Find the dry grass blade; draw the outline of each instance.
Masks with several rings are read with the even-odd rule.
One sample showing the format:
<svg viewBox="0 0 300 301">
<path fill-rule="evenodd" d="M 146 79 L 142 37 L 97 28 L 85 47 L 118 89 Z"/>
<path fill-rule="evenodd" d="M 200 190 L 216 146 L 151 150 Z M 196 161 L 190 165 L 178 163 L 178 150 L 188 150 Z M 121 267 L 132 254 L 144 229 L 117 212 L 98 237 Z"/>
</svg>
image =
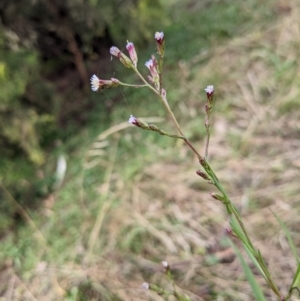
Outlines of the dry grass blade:
<svg viewBox="0 0 300 301">
<path fill-rule="evenodd" d="M 114 167 L 117 151 L 117 142 L 113 149 L 112 147 L 111 150 L 111 156 L 110 163 L 106 171 L 105 177 L 104 178 L 105 188 L 101 195 L 99 197 L 99 206 L 100 208 L 95 222 L 91 232 L 90 235 L 88 242 L 88 254 L 93 253 L 94 246 L 96 242 L 99 235 L 104 218 L 106 215 L 113 202 L 113 198 L 108 199 L 109 193 L 112 174 Z"/>
</svg>

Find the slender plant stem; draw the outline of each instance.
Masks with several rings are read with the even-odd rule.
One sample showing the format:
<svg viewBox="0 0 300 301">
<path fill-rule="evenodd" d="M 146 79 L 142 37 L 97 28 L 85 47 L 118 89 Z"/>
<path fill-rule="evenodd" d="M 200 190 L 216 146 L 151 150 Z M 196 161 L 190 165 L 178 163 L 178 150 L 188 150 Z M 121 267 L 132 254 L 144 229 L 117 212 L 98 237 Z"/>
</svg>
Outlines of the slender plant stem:
<svg viewBox="0 0 300 301">
<path fill-rule="evenodd" d="M 143 85 L 129 84 L 121 82 L 119 82 L 120 85 L 129 87 L 140 88 L 147 87 L 147 85 Z"/>
<path fill-rule="evenodd" d="M 210 138 L 210 125 L 207 125 L 206 127 L 207 135 L 206 139 L 205 154 L 205 158 L 207 161 L 208 155 L 208 150 Z"/>
<path fill-rule="evenodd" d="M 136 73 L 145 84 L 145 86 L 146 86 L 153 91 L 156 95 L 160 96 L 160 95 L 159 91 L 158 91 L 150 85 L 140 73 L 137 68 L 134 68 L 135 73 Z"/>
</svg>

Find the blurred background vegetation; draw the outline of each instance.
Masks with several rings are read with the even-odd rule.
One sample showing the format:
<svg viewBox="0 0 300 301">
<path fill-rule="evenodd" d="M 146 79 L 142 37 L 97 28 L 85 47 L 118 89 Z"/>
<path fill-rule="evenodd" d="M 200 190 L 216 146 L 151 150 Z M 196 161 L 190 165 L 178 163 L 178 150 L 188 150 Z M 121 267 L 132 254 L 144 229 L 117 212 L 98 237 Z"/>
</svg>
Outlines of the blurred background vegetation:
<svg viewBox="0 0 300 301">
<path fill-rule="evenodd" d="M 53 183 L 53 167 L 47 170 L 51 156 L 57 152 L 59 148 L 64 148 L 70 139 L 88 127 L 92 121 L 109 124 L 109 118 L 105 118 L 110 109 L 97 99 L 90 96 L 89 79 L 92 72 L 100 72 L 106 77 L 109 64 L 108 48 L 114 43 L 119 44 L 126 42 L 125 35 L 136 40 L 138 45 L 145 45 L 152 38 L 156 20 L 162 18 L 161 5 L 156 1 L 47 1 L 3 1 L 0 8 L 1 14 L 0 42 L 1 96 L 1 175 L 3 183 L 18 202 L 34 207 L 37 200 L 51 192 Z"/>
<path fill-rule="evenodd" d="M 134 42 L 138 52 L 140 70 L 146 75 L 145 61 L 155 52 L 154 32 L 164 30 L 167 48 L 164 71 L 164 82 L 171 105 L 191 140 L 203 147 L 205 129 L 203 125 L 204 88 L 209 84 L 215 84 L 218 102 L 210 155 L 233 197 L 245 212 L 260 247 L 274 248 L 271 263 L 281 257 L 283 264 L 277 267 L 281 284 L 287 286 L 293 270 L 293 263 L 278 232 L 278 226 L 264 209 L 277 203 L 274 209 L 283 220 L 295 221 L 290 225 L 297 243 L 300 239 L 297 235 L 297 202 L 300 161 L 299 90 L 299 5 L 297 1 L 259 0 L 232 1 L 222 0 L 181 1 L 177 0 L 69 0 L 65 1 L 51 0 L 3 0 L 0 4 L 0 181 L 0 230 L 1 238 L 0 267 L 0 294 L 9 300 L 140 300 L 160 297 L 147 294 L 139 288 L 144 281 L 161 281 L 161 272 L 154 263 L 167 259 L 178 265 L 177 284 L 196 300 L 251 300 L 251 294 L 238 264 L 224 272 L 222 252 L 228 248 L 222 245 L 222 230 L 226 222 L 226 216 L 218 204 L 206 203 L 210 189 L 193 175 L 199 164 L 180 143 L 132 128 L 127 130 L 129 114 L 148 118 L 166 129 L 173 131 L 163 109 L 149 91 L 123 88 L 95 93 L 90 90 L 89 79 L 93 73 L 104 79 L 114 77 L 129 83 L 138 83 L 137 79 L 116 60 L 111 60 L 109 49 L 113 44 L 124 51 L 127 40 Z M 267 219 L 270 223 L 269 231 L 257 231 Z M 61 176 L 57 170 L 59 164 L 66 164 L 66 174 Z"/>
</svg>

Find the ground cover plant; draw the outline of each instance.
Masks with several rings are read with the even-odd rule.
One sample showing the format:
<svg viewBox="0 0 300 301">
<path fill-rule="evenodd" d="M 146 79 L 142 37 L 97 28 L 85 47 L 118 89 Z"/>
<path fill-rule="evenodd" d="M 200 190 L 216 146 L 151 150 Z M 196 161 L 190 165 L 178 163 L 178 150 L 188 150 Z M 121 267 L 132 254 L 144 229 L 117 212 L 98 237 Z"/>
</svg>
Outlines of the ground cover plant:
<svg viewBox="0 0 300 301">
<path fill-rule="evenodd" d="M 227 235 L 226 229 L 229 225 L 226 211 L 221 203 L 209 198 L 212 186 L 195 176 L 195 166 L 199 166 L 198 160 L 178 141 L 134 128 L 127 122 L 129 115 L 148 116 L 145 122 L 154 124 L 169 132 L 173 128 L 161 109 L 154 106 L 155 99 L 139 90 L 131 97 L 129 89 L 116 89 L 127 100 L 125 106 L 117 105 L 113 113 L 114 125 L 95 129 L 92 135 L 87 131 L 71 144 L 73 162 L 68 162 L 68 172 L 63 188 L 42 201 L 40 211 L 28 211 L 27 226 L 18 230 L 17 237 L 9 234 L 2 242 L 1 261 L 5 263 L 1 275 L 1 294 L 13 300 L 162 300 L 158 294 L 142 289 L 142 283 L 154 283 L 171 292 L 173 287 L 164 272 L 163 260 L 170 264 L 174 281 L 178 290 L 193 300 L 253 300 L 252 291 L 239 261 L 224 239 Z M 171 28 L 166 28 L 165 35 L 171 39 L 166 43 L 165 78 L 170 104 L 180 119 L 184 132 L 203 154 L 205 149 L 204 107 L 206 100 L 204 89 L 210 82 L 215 85 L 216 105 L 212 114 L 209 156 L 220 179 L 242 213 L 250 236 L 262 254 L 280 290 L 286 297 L 297 265 L 284 231 L 273 212 L 286 224 L 297 249 L 299 245 L 299 127 L 298 109 L 299 104 L 298 23 L 299 8 L 295 2 L 284 3 L 277 1 L 264 8 L 270 15 L 254 9 L 250 11 L 257 24 L 241 34 L 236 33 L 223 43 L 211 36 L 211 47 L 190 51 L 185 59 L 183 52 L 175 52 L 176 44 L 172 44 Z M 277 300 L 251 262 L 247 260 L 268 300 Z M 110 90 L 94 95 L 101 101 L 109 101 Z M 176 66 L 168 66 L 168 55 L 174 51 Z M 141 70 L 146 77 L 149 70 L 143 66 L 148 57 L 139 60 Z M 292 300 L 298 300 L 298 294 L 294 290 Z M 254 8 L 249 4 L 241 5 L 246 9 Z M 271 22 L 270 12 L 277 17 Z M 154 46 L 146 54 L 154 53 Z M 121 79 L 120 73 L 112 76 Z M 115 58 L 112 63 L 120 64 Z"/>
</svg>

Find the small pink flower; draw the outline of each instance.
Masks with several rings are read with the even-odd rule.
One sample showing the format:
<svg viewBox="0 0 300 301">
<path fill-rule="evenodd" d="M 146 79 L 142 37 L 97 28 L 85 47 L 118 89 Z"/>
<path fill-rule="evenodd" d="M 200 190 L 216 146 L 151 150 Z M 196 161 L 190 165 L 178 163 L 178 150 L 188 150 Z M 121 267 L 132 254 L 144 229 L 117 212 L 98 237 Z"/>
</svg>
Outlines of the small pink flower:
<svg viewBox="0 0 300 301">
<path fill-rule="evenodd" d="M 137 66 L 138 59 L 134 44 L 132 42 L 128 42 L 126 46 L 127 49 L 129 53 L 129 55 L 135 67 Z"/>
<path fill-rule="evenodd" d="M 214 92 L 214 86 L 213 85 L 209 85 L 204 89 L 207 94 L 207 96 L 211 96 Z"/>
</svg>

